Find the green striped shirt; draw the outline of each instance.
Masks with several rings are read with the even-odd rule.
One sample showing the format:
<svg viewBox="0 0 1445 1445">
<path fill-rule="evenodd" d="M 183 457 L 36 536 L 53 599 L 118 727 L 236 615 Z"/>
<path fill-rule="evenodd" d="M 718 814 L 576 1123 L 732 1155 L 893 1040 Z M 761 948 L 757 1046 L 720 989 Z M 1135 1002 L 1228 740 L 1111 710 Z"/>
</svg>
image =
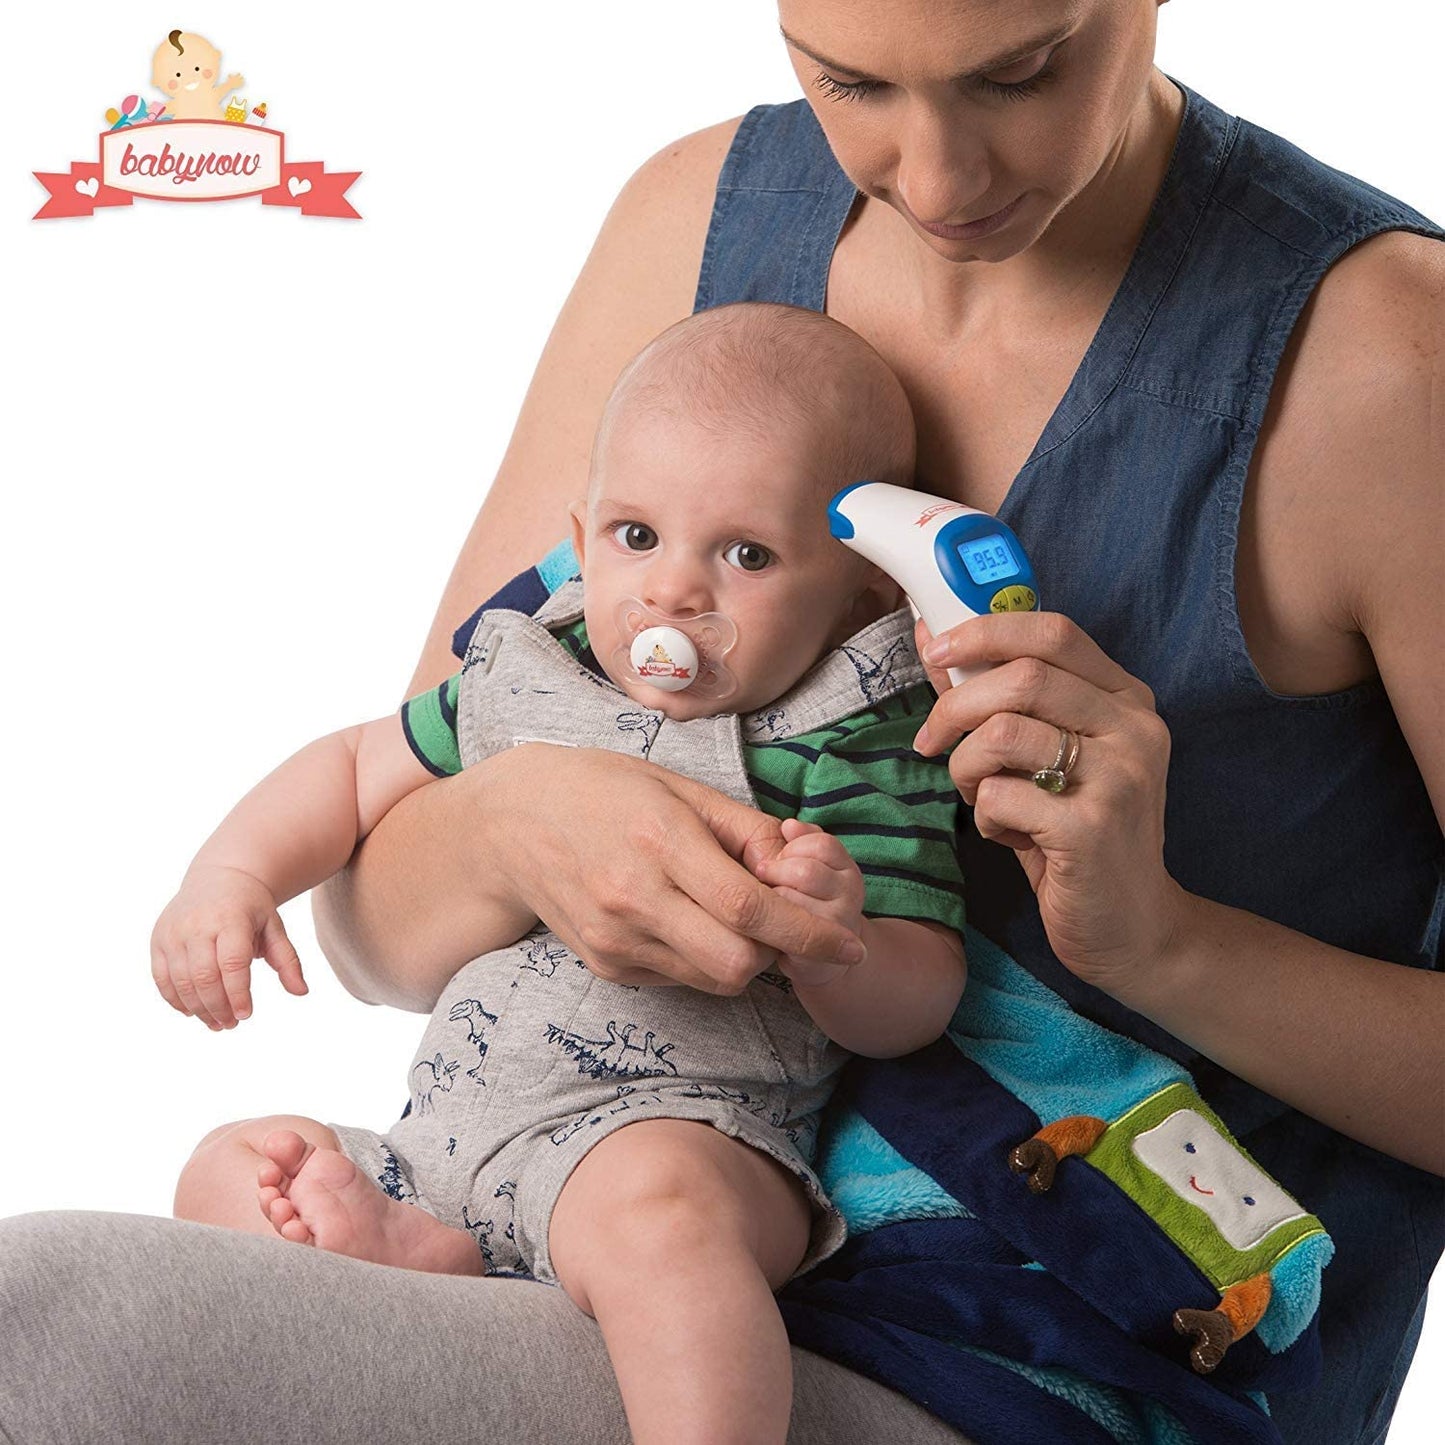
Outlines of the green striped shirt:
<svg viewBox="0 0 1445 1445">
<path fill-rule="evenodd" d="M 821 729 L 780 740 L 743 743 L 744 764 L 760 810 L 779 818 L 793 817 L 817 825 L 838 839 L 858 865 L 865 882 L 865 915 L 932 920 L 962 932 L 964 924 L 962 880 L 956 847 L 960 800 L 950 777 L 946 757 L 924 758 L 912 750 L 912 739 L 933 705 L 934 696 L 928 684 L 919 685 Z M 461 771 L 457 734 L 458 673 L 436 688 L 405 702 L 400 712 L 406 737 L 419 761 L 438 777 Z M 581 620 L 558 631 L 557 639 L 576 659 L 588 661 L 585 625 Z"/>
</svg>

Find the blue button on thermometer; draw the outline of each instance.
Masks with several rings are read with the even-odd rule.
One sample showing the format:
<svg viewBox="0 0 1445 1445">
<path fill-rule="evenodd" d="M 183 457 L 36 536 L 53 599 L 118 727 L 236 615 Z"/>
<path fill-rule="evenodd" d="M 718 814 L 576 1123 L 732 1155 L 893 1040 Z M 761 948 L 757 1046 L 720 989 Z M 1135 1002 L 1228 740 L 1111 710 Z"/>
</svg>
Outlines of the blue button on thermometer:
<svg viewBox="0 0 1445 1445">
<path fill-rule="evenodd" d="M 903 587 L 915 616 L 921 616 L 934 637 L 963 621 L 991 612 L 1038 610 L 1038 584 L 1027 556 L 1013 531 L 993 516 L 950 501 L 887 483 L 864 481 L 838 491 L 828 506 L 830 533 L 880 568 Z M 955 685 L 987 669 L 986 665 L 971 669 L 949 668 L 948 675 Z"/>
</svg>

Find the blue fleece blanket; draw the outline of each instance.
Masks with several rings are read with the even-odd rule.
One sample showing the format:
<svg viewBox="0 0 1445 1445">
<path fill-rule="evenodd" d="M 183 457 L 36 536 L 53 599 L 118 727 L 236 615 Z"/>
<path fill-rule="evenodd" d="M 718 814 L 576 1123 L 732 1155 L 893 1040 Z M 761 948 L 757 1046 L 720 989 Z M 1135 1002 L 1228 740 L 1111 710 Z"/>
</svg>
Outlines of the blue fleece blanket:
<svg viewBox="0 0 1445 1445">
<path fill-rule="evenodd" d="M 787 1287 L 778 1299 L 793 1340 L 897 1388 L 984 1445 L 1032 1442 L 1278 1442 L 1264 1392 L 1313 1384 L 1320 1366 L 1316 1321 L 1320 1275 L 1333 1250 L 1327 1234 L 1308 1215 L 1274 1266 L 1270 1306 L 1254 1330 L 1232 1346 L 1214 1373 L 1203 1377 L 1188 1366 L 1188 1343 L 1172 1328 L 1174 1310 L 1218 1301 L 1219 1287 L 1145 1207 L 1087 1157 L 1063 1159 L 1053 1189 L 1035 1196 L 1007 1163 L 1011 1150 L 1050 1120 L 1082 1114 L 1118 1121 L 1144 1102 L 1190 1088 L 1189 1076 L 1175 1063 L 1080 1017 L 993 944 L 968 931 L 969 984 L 945 1039 L 904 1059 L 852 1061 L 820 1142 L 819 1172 L 851 1226 L 845 1249 Z"/>
<path fill-rule="evenodd" d="M 903 1059 L 851 1061 L 821 1130 L 817 1168 L 851 1230 L 846 1247 L 778 1294 L 792 1341 L 900 1390 L 982 1445 L 1027 1445 L 1047 1441 L 1135 1445 L 1273 1445 L 1281 1439 L 1269 1418 L 1266 1392 L 1309 1387 L 1321 1369 L 1317 1326 L 1320 1274 L 1334 1249 L 1327 1234 L 1234 1144 L 1179 1065 L 1082 1017 L 987 939 L 968 930 L 969 984 L 945 1038 Z M 1227 1284 L 1268 1276 L 1268 1308 L 1208 1376 L 1189 1368 L 1189 1344 L 1174 1328 L 1175 1310 L 1216 1308 Z M 1051 1188 L 1036 1194 L 1009 1162 L 1012 1150 L 1050 1124 L 1081 1116 L 1105 1130 L 1093 1149 L 1060 1159 Z M 533 613 L 578 567 L 566 542 L 483 605 Z M 1222 1180 L 1192 1162 L 1198 1152 L 1234 1183 L 1232 1199 Z M 460 657 L 477 614 L 453 638 Z"/>
</svg>

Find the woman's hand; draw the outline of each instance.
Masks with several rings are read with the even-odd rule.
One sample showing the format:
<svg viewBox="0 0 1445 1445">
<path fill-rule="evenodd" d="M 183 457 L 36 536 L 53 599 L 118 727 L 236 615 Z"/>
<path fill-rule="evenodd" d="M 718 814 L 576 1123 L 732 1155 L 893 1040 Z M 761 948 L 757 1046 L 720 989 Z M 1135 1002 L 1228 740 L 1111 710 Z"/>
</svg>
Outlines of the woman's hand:
<svg viewBox="0 0 1445 1445">
<path fill-rule="evenodd" d="M 750 870 L 781 854 L 786 842 L 779 822 L 703 785 L 636 758 L 603 750 L 526 744 L 489 759 L 486 783 L 489 865 L 505 870 L 512 893 L 600 977 L 621 984 L 683 984 L 716 994 L 738 994 L 782 953 L 834 967 L 859 962 L 865 951 L 855 929 L 801 907 L 762 882 Z"/>
<path fill-rule="evenodd" d="M 951 751 L 950 773 L 964 801 L 972 806 L 978 833 L 1014 849 L 1036 894 L 1051 945 L 1063 964 L 1085 981 L 1118 995 L 1166 953 L 1187 912 L 1189 897 L 1167 873 L 1163 860 L 1165 783 L 1171 742 L 1150 690 L 1108 658 L 1088 636 L 1061 614 L 1030 612 L 989 615 L 956 626 L 936 640 L 940 651 L 923 657 L 939 697 L 914 745 L 925 756 Z M 1033 784 L 1032 773 L 1050 767 L 1059 752 L 1060 728 L 1077 736 L 1080 748 L 1063 792 L 1052 794 Z M 955 688 L 942 669 L 996 664 Z M 921 656 L 932 639 L 921 621 L 916 631 Z"/>
</svg>

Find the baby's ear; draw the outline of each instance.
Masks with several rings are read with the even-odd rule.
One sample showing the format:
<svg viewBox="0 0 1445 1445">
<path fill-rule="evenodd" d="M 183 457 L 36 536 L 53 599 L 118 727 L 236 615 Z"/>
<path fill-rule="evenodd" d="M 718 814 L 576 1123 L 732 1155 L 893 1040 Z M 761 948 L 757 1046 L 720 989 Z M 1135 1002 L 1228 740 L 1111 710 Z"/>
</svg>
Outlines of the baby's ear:
<svg viewBox="0 0 1445 1445">
<path fill-rule="evenodd" d="M 585 562 L 586 500 L 571 503 L 568 508 L 571 525 L 573 547 L 580 565 Z"/>
<path fill-rule="evenodd" d="M 875 616 L 884 616 L 904 605 L 905 599 L 903 589 L 894 579 L 873 564 L 869 564 L 860 596 L 868 606 L 875 610 Z"/>
</svg>

